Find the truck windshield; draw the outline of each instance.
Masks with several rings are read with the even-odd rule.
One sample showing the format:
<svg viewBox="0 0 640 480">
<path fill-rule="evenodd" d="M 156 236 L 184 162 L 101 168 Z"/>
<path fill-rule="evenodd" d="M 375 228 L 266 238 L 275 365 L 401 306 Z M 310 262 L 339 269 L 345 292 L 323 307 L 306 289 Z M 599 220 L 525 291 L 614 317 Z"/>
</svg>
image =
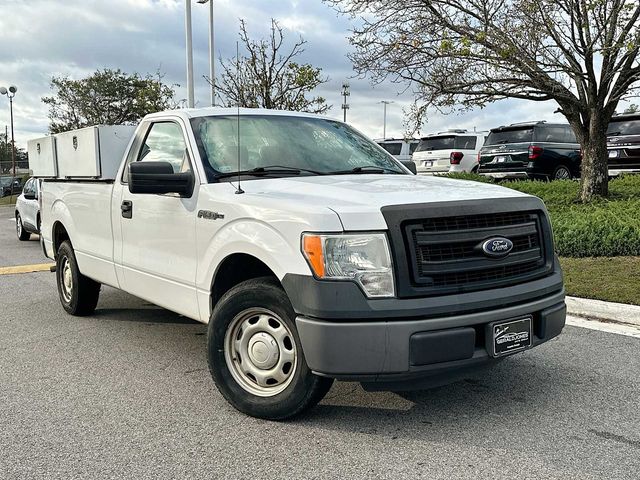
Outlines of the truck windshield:
<svg viewBox="0 0 640 480">
<path fill-rule="evenodd" d="M 514 129 L 491 131 L 485 143 L 485 146 L 490 145 L 531 142 L 533 135 L 533 128 L 529 127 L 529 128 Z"/>
<path fill-rule="evenodd" d="M 319 118 L 270 115 L 230 115 L 193 118 L 192 125 L 200 153 L 210 182 L 217 180 L 219 176 L 227 177 L 232 172 L 256 169 L 264 173 L 264 169 L 269 170 L 272 175 L 288 175 L 287 170 L 292 173 L 297 169 L 299 175 L 342 173 L 348 172 L 359 173 L 377 172 L 405 174 L 406 172 L 395 159 L 376 144 L 343 123 Z M 238 136 L 238 123 L 241 128 Z"/>
</svg>

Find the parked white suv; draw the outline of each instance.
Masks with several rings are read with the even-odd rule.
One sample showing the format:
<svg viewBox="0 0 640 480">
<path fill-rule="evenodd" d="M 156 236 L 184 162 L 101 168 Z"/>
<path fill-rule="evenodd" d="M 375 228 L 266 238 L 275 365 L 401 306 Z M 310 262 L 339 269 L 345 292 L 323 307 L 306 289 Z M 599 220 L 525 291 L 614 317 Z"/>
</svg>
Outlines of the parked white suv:
<svg viewBox="0 0 640 480">
<path fill-rule="evenodd" d="M 413 160 L 416 165 L 418 174 L 429 174 L 455 172 L 475 172 L 478 166 L 477 159 L 478 153 L 488 135 L 488 132 L 469 132 L 465 130 L 457 129 L 430 135 L 422 138 L 413 155 Z"/>
<path fill-rule="evenodd" d="M 403 140 L 405 139 L 379 139 L 374 141 L 398 160 L 404 162 L 412 160 L 412 156 L 420 141 L 417 139 Z"/>
<path fill-rule="evenodd" d="M 40 222 L 39 196 L 40 190 L 40 181 L 36 178 L 31 178 L 25 183 L 21 195 L 17 198 L 15 210 L 16 228 L 16 232 L 19 240 L 25 241 L 30 239 L 31 234 L 39 234 Z"/>
</svg>

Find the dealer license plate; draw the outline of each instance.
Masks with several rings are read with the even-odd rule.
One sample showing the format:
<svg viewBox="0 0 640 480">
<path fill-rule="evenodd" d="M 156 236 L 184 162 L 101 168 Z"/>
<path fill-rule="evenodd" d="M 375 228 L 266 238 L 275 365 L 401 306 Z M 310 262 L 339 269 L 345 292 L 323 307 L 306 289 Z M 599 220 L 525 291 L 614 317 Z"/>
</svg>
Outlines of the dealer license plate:
<svg viewBox="0 0 640 480">
<path fill-rule="evenodd" d="M 507 162 L 507 156 L 495 156 L 493 162 L 491 163 L 503 163 Z"/>
<path fill-rule="evenodd" d="M 433 165 L 433 161 L 424 161 L 423 164 L 424 167 L 431 167 Z"/>
<path fill-rule="evenodd" d="M 504 356 L 524 350 L 532 345 L 532 320 L 530 316 L 524 318 L 503 322 L 493 323 L 489 325 L 491 342 L 490 347 L 493 351 L 489 352 L 495 357 Z"/>
</svg>

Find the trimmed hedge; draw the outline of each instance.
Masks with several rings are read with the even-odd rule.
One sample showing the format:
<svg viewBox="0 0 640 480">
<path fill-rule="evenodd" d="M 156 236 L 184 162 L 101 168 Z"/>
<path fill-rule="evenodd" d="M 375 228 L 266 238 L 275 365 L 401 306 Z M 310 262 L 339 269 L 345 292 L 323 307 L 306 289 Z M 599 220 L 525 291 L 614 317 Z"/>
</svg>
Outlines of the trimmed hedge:
<svg viewBox="0 0 640 480">
<path fill-rule="evenodd" d="M 557 253 L 561 256 L 570 257 L 595 257 L 640 256 L 640 175 L 628 175 L 611 180 L 609 185 L 610 197 L 583 204 L 578 200 L 579 182 L 567 180 L 550 182 L 532 181 L 505 182 L 501 185 L 542 198 L 550 214 L 554 232 Z M 474 179 L 467 174 L 464 179 Z"/>
</svg>

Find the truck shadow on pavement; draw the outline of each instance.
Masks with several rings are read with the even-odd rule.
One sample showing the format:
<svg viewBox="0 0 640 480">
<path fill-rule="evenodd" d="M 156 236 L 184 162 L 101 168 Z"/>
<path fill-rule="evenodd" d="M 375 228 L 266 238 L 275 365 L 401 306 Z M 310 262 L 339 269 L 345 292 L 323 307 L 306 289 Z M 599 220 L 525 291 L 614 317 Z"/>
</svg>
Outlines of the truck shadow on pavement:
<svg viewBox="0 0 640 480">
<path fill-rule="evenodd" d="M 103 287 L 101 293 L 98 307 L 92 315 L 92 317 L 116 321 L 129 322 L 169 324 L 201 325 L 201 323 L 135 297 L 124 292 L 107 287 Z"/>
<path fill-rule="evenodd" d="M 459 382 L 427 390 L 403 392 L 366 392 L 358 383 L 336 382 L 323 401 L 304 415 L 283 424 L 292 427 L 301 426 L 374 435 L 392 439 L 406 437 L 436 441 L 440 439 L 450 440 L 458 434 L 464 438 L 464 425 L 474 424 L 476 428 L 485 428 L 488 435 L 498 435 L 523 423 L 536 423 L 536 419 L 547 415 L 563 403 L 562 392 L 566 392 L 567 384 L 572 384 L 570 366 L 564 365 L 553 354 L 555 340 L 534 350 L 508 358 L 490 368 L 469 375 Z M 132 332 L 139 331 L 146 326 L 158 326 L 176 341 L 163 346 L 163 352 L 169 357 L 180 354 L 190 369 L 187 373 L 199 372 L 206 384 L 210 380 L 206 368 L 206 326 L 172 312 L 148 303 L 122 292 L 107 288 L 94 315 L 101 323 L 105 321 L 129 322 Z M 216 395 L 218 399 L 210 401 L 226 403 Z M 156 336 L 153 341 L 162 341 Z M 185 329 L 179 325 L 190 326 Z"/>
<path fill-rule="evenodd" d="M 474 430 L 485 429 L 488 438 L 494 435 L 509 435 L 510 429 L 522 428 L 525 424 L 536 425 L 540 418 L 547 417 L 563 403 L 562 393 L 568 383 L 572 383 L 569 376 L 551 362 L 539 362 L 526 356 L 534 352 L 526 352 L 524 357 L 508 359 L 477 375 L 471 375 L 456 383 L 427 390 L 407 392 L 366 392 L 356 383 L 336 383 L 323 402 L 301 419 L 303 423 L 329 429 L 387 437 L 393 440 L 404 437 L 435 441 L 451 441 L 453 437 L 465 438 L 465 427 L 472 425 Z"/>
</svg>

